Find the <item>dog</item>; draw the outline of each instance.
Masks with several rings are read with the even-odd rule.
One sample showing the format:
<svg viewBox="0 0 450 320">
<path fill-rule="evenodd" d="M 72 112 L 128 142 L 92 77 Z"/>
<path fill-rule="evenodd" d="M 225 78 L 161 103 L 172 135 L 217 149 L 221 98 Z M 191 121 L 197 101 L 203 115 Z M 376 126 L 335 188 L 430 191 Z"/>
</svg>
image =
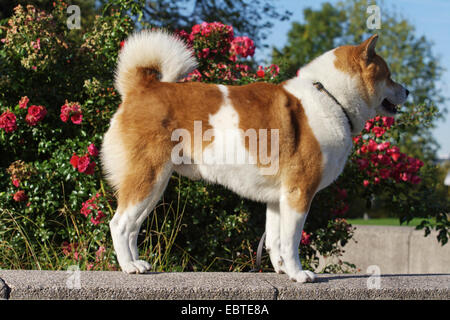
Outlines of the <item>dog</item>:
<svg viewBox="0 0 450 320">
<path fill-rule="evenodd" d="M 315 281 L 315 273 L 302 270 L 298 249 L 304 225 L 314 194 L 332 183 L 341 174 L 352 147 L 352 136 L 360 134 L 367 120 L 378 115 L 394 116 L 399 106 L 406 101 L 409 91 L 391 79 L 388 65 L 375 51 L 378 35 L 374 35 L 359 45 L 340 46 L 323 54 L 301 68 L 299 75 L 278 85 L 260 82 L 239 86 L 208 84 L 197 82 L 175 82 L 196 68 L 197 63 L 191 52 L 182 40 L 164 31 L 143 31 L 129 36 L 119 55 L 115 84 L 122 98 L 122 103 L 112 118 L 101 147 L 101 159 L 106 178 L 116 192 L 118 203 L 117 210 L 110 223 L 113 243 L 121 269 L 127 273 L 144 273 L 151 269 L 150 263 L 139 259 L 137 239 L 141 224 L 158 202 L 173 172 L 189 177 L 223 185 L 243 197 L 267 203 L 265 245 L 275 272 L 287 274 L 291 280 L 301 283 Z M 232 143 L 236 154 L 243 154 L 253 162 L 228 163 L 221 161 L 225 142 Z M 263 130 L 271 132 L 271 140 L 265 139 L 267 146 L 250 150 L 248 140 L 250 133 Z M 270 159 L 277 164 L 270 174 L 262 172 L 269 166 L 261 160 L 260 149 L 271 153 Z M 195 136 L 200 131 L 201 141 L 192 143 L 186 133 Z M 258 143 L 264 140 L 260 135 L 255 135 Z"/>
</svg>

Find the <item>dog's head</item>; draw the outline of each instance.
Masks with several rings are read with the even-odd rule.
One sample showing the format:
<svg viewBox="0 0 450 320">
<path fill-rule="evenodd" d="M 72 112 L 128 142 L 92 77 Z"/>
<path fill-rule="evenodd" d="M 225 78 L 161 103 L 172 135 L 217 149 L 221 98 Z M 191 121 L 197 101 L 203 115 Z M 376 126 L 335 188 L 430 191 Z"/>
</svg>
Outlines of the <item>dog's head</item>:
<svg viewBox="0 0 450 320">
<path fill-rule="evenodd" d="M 376 54 L 375 49 L 378 37 L 378 35 L 374 35 L 359 45 L 355 46 L 344 46 L 336 48 L 334 51 L 336 58 L 334 62 L 335 67 L 344 72 L 351 75 L 356 82 L 362 97 L 365 101 L 368 108 L 367 113 L 372 116 L 377 114 L 391 116 L 396 115 L 398 106 L 406 101 L 409 92 L 406 88 L 392 80 L 390 71 L 387 64 L 382 57 Z"/>
</svg>

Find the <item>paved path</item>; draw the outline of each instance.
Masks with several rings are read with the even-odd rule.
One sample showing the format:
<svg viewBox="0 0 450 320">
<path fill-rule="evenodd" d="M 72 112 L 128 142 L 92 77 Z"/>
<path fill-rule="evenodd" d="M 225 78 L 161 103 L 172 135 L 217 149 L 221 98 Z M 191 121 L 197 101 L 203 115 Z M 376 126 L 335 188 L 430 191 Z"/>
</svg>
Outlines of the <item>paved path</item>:
<svg viewBox="0 0 450 320">
<path fill-rule="evenodd" d="M 316 283 L 299 284 L 288 280 L 287 276 L 270 273 L 153 273 L 142 275 L 129 275 L 119 272 L 78 272 L 52 271 L 0 270 L 0 298 L 7 299 L 162 299 L 230 299 L 251 300 L 296 299 L 439 299 L 450 300 L 450 274 L 430 275 L 384 275 L 379 278 L 370 278 L 364 275 L 339 275 L 319 274 Z M 376 285 L 379 279 L 380 289 L 369 289 L 367 284 Z"/>
</svg>

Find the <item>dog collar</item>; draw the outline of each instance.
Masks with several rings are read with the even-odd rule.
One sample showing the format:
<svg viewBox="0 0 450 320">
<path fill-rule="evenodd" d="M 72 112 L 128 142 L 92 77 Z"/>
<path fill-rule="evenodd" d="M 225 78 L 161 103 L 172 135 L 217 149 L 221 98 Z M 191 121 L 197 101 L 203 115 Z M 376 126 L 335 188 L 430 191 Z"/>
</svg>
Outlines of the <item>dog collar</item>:
<svg viewBox="0 0 450 320">
<path fill-rule="evenodd" d="M 328 90 L 324 88 L 323 84 L 320 82 L 314 82 L 313 84 L 316 88 L 318 90 L 322 92 L 325 92 L 336 104 L 340 106 L 348 121 L 351 131 L 352 133 L 353 131 L 353 125 L 350 118 L 348 114 L 342 105 Z"/>
</svg>

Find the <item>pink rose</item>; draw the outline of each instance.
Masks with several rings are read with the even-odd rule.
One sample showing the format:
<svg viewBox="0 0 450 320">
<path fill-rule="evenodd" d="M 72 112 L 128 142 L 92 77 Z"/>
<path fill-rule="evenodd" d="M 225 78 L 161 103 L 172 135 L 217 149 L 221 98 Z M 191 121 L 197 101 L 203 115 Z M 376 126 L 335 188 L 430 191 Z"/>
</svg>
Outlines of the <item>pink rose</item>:
<svg viewBox="0 0 450 320">
<path fill-rule="evenodd" d="M 99 152 L 95 145 L 93 143 L 88 146 L 88 152 L 91 156 L 95 157 L 98 156 Z"/>
<path fill-rule="evenodd" d="M 383 151 L 389 148 L 390 146 L 390 142 L 384 142 L 380 144 L 378 144 L 377 149 L 379 151 Z"/>
<path fill-rule="evenodd" d="M 235 37 L 231 43 L 230 52 L 231 54 L 235 55 L 239 55 L 245 58 L 249 56 L 253 56 L 255 52 L 255 45 L 253 41 L 248 37 L 245 36 L 241 37 Z"/>
<path fill-rule="evenodd" d="M 26 109 L 27 107 L 28 101 L 29 103 L 29 98 L 26 96 L 25 96 L 21 98 L 19 102 L 19 108 L 22 109 Z"/>
<path fill-rule="evenodd" d="M 60 117 L 63 122 L 67 122 L 69 119 L 75 124 L 81 124 L 82 120 L 82 115 L 81 108 L 78 104 L 73 102 L 69 103 L 66 100 L 66 102 L 61 108 L 61 110 Z"/>
</svg>

